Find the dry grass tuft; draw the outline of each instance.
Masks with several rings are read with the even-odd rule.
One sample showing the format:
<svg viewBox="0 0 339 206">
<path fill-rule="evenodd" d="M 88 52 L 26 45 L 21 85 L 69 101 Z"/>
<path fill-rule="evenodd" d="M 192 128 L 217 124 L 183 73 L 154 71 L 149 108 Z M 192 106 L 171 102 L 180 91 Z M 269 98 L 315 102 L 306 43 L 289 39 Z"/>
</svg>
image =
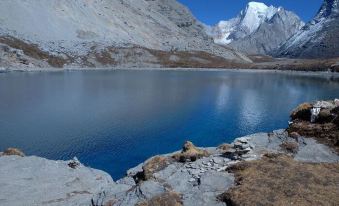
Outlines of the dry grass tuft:
<svg viewBox="0 0 339 206">
<path fill-rule="evenodd" d="M 236 186 L 219 196 L 220 200 L 231 206 L 238 205 L 246 206 L 247 205 L 270 205 L 275 206 L 296 205 L 300 206 L 317 205 L 337 205 L 339 201 L 339 192 L 338 188 L 339 182 L 339 163 L 325 164 L 303 163 L 295 161 L 290 157 L 285 155 L 276 155 L 268 157 L 265 156 L 260 160 L 250 162 L 240 163 L 231 167 L 229 171 L 234 172 L 236 179 Z"/>
<path fill-rule="evenodd" d="M 9 148 L 7 149 L 3 152 L 2 153 L 0 156 L 8 156 L 15 155 L 19 156 L 24 157 L 25 155 L 22 151 L 16 148 Z"/>
<path fill-rule="evenodd" d="M 174 154 L 173 157 L 176 160 L 180 162 L 193 161 L 195 161 L 203 157 L 209 156 L 209 153 L 205 150 L 200 149 L 195 146 L 194 145 L 192 142 L 188 141 L 184 144 L 182 151 L 182 152 Z"/>
</svg>

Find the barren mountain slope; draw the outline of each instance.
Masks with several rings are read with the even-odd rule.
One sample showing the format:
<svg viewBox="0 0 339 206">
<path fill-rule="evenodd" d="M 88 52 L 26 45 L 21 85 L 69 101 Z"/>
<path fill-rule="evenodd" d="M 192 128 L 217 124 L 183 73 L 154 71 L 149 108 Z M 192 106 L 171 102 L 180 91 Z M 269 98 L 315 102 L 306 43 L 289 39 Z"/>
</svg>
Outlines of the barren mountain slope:
<svg viewBox="0 0 339 206">
<path fill-rule="evenodd" d="M 188 9 L 174 0 L 47 0 L 1 0 L 0 5 L 0 35 L 5 38 L 0 43 L 8 45 L 8 35 L 29 44 L 35 44 L 43 51 L 56 56 L 62 55 L 69 63 L 78 64 L 85 61 L 80 59 L 86 59 L 86 64 L 96 64 L 87 59 L 90 54 L 101 54 L 109 48 L 128 48 L 137 47 L 165 51 L 202 51 L 231 60 L 242 62 L 249 61 L 247 57 L 230 49 L 216 45 L 203 31 L 203 27 L 192 15 Z M 13 44 L 9 46 L 17 49 Z"/>
</svg>

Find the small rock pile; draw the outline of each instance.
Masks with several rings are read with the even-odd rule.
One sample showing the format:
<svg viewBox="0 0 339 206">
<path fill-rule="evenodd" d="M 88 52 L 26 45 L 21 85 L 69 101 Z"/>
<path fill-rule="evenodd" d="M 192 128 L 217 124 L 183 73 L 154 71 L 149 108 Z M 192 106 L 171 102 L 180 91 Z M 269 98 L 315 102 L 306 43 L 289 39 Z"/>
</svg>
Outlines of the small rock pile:
<svg viewBox="0 0 339 206">
<path fill-rule="evenodd" d="M 232 160 L 240 160 L 247 159 L 252 157 L 252 155 L 250 154 L 254 147 L 254 146 L 249 143 L 248 139 L 247 139 L 243 137 L 235 140 L 232 147 L 225 152 L 224 155 L 228 158 Z"/>
</svg>

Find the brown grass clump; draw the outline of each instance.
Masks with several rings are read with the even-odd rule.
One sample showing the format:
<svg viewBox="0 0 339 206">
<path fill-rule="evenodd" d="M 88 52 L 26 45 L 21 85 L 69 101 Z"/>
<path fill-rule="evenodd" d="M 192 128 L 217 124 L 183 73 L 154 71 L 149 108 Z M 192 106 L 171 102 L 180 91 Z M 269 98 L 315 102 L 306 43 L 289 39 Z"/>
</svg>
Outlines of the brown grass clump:
<svg viewBox="0 0 339 206">
<path fill-rule="evenodd" d="M 260 160 L 250 162 L 240 163 L 230 167 L 229 171 L 234 173 L 236 178 L 236 186 L 219 196 L 220 200 L 231 206 L 238 205 L 246 206 L 247 205 L 270 205 L 275 206 L 296 205 L 300 206 L 317 205 L 337 205 L 339 201 L 339 192 L 338 188 L 339 182 L 339 163 L 326 164 L 322 163 L 305 163 L 294 161 L 292 158 L 285 155 L 270 155 L 264 157 Z"/>
<path fill-rule="evenodd" d="M 169 164 L 169 159 L 166 157 L 165 157 L 158 156 L 154 157 L 147 162 L 146 163 L 142 168 L 143 168 L 143 178 L 144 180 L 148 180 L 148 179 L 152 178 L 153 174 L 166 168 Z"/>
<path fill-rule="evenodd" d="M 184 144 L 182 151 L 182 152 L 174 154 L 173 157 L 176 160 L 182 162 L 191 161 L 195 161 L 203 157 L 209 156 L 209 153 L 205 150 L 200 149 L 195 146 L 194 145 L 192 142 L 188 141 Z"/>
<path fill-rule="evenodd" d="M 8 156 L 15 155 L 19 156 L 24 157 L 25 155 L 22 151 L 16 148 L 9 148 L 5 150 L 0 156 Z"/>
<path fill-rule="evenodd" d="M 181 198 L 179 194 L 174 192 L 167 192 L 162 194 L 161 194 L 150 199 L 150 200 L 139 203 L 135 206 L 182 206 L 183 204 Z"/>
</svg>

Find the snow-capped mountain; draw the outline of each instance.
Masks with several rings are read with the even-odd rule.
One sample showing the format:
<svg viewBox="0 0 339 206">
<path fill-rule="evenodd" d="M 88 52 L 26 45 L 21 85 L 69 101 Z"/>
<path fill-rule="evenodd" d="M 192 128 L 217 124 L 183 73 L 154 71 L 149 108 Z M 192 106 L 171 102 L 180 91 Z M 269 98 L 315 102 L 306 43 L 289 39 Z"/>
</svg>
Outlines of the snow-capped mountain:
<svg viewBox="0 0 339 206">
<path fill-rule="evenodd" d="M 213 28 L 211 32 L 215 42 L 219 44 L 229 45 L 232 47 L 250 54 L 267 54 L 273 49 L 277 48 L 280 44 L 297 32 L 304 24 L 297 15 L 280 7 L 278 8 L 272 6 L 268 6 L 263 3 L 257 2 L 249 2 L 244 10 L 243 9 L 237 17 L 226 21 L 221 21 Z"/>
<path fill-rule="evenodd" d="M 324 0 L 324 1 L 320 9 L 314 19 L 305 25 L 298 33 L 293 36 L 277 50 L 274 54 L 277 56 L 282 56 L 296 58 L 330 58 L 339 56 L 339 0 Z"/>
<path fill-rule="evenodd" d="M 73 61 L 89 56 L 88 54 L 101 52 L 107 48 L 141 47 L 151 49 L 165 51 L 202 51 L 231 60 L 242 61 L 248 60 L 245 56 L 230 49 L 214 44 L 212 39 L 205 33 L 203 25 L 199 22 L 195 18 L 187 8 L 175 0 L 0 0 L 0 38 L 0 44 L 18 45 L 15 39 L 31 44 L 37 45 L 38 49 L 49 53 L 42 56 L 55 55 L 67 57 Z M 20 49 L 17 45 L 14 49 Z"/>
<path fill-rule="evenodd" d="M 235 18 L 231 19 L 227 21 L 220 21 L 215 28 L 215 33 L 218 35 L 214 38 L 216 43 L 227 44 L 231 43 L 232 41 L 240 39 L 245 37 L 257 30 L 260 25 L 267 19 L 270 19 L 276 12 L 278 9 L 272 6 L 268 7 L 264 3 L 254 2 L 249 2 L 245 10 L 242 10 L 239 15 Z"/>
</svg>

